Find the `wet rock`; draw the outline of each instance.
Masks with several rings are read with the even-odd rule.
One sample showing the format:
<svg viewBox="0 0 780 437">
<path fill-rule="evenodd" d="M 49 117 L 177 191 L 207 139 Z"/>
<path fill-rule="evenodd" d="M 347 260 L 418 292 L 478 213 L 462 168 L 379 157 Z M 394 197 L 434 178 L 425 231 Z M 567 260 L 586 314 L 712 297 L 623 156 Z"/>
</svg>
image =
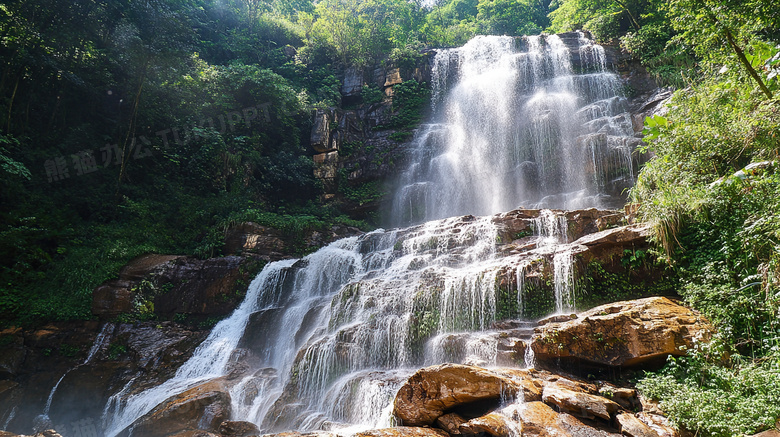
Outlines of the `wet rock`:
<svg viewBox="0 0 780 437">
<path fill-rule="evenodd" d="M 166 437 L 222 437 L 222 436 L 207 431 L 201 430 L 188 430 L 168 436 Z"/>
<path fill-rule="evenodd" d="M 542 397 L 542 401 L 549 405 L 554 405 L 558 407 L 562 410 L 577 416 L 588 419 L 597 417 L 609 422 L 612 414 L 620 408 L 618 404 L 602 397 L 575 391 L 561 386 L 557 384 L 546 385 L 543 391 Z"/>
<path fill-rule="evenodd" d="M 659 437 L 657 432 L 656 432 L 646 424 L 630 413 L 624 412 L 616 415 L 616 421 L 622 433 L 627 436 L 632 437 Z"/>
<path fill-rule="evenodd" d="M 218 431 L 220 425 L 230 417 L 231 407 L 229 391 L 221 379 L 217 379 L 199 385 L 180 394 L 173 396 L 159 405 L 135 422 L 133 426 L 133 435 L 142 435 L 146 437 L 163 437 L 168 435 L 191 430 Z"/>
<path fill-rule="evenodd" d="M 229 256 L 202 260 L 190 257 L 159 255 L 146 255 L 131 262 L 122 269 L 118 279 L 105 282 L 96 288 L 93 294 L 92 313 L 104 319 L 123 313 L 135 311 L 139 308 L 150 311 L 164 318 L 172 318 L 174 314 L 185 314 L 196 317 L 203 316 L 228 315 L 242 298 L 247 285 L 251 280 L 251 274 L 255 273 L 257 260 L 247 257 Z"/>
<path fill-rule="evenodd" d="M 354 434 L 354 437 L 447 437 L 450 435 L 441 430 L 433 428 L 414 427 L 404 426 L 399 427 L 379 429 L 361 432 Z"/>
<path fill-rule="evenodd" d="M 248 273 L 252 269 L 248 266 L 255 261 L 234 255 L 203 260 L 193 258 L 179 259 L 158 276 L 158 286 L 162 291 L 154 297 L 154 313 L 168 318 L 178 313 L 207 316 L 221 316 L 228 315 L 242 299 L 247 286 L 252 278 Z M 171 284 L 169 291 L 165 292 L 166 284 Z"/>
<path fill-rule="evenodd" d="M 451 435 L 460 435 L 460 426 L 467 422 L 462 416 L 461 416 L 456 413 L 448 413 L 450 414 L 445 414 L 436 419 L 435 425 L 439 428 L 445 431 Z"/>
<path fill-rule="evenodd" d="M 481 417 L 470 420 L 459 427 L 460 434 L 465 436 L 474 435 L 487 435 L 495 437 L 509 437 L 513 428 L 508 418 L 498 413 L 494 412 Z"/>
<path fill-rule="evenodd" d="M 285 432 L 270 434 L 266 434 L 262 437 L 339 437 L 337 434 L 329 432 L 318 431 L 308 432 L 303 433 L 291 431 L 292 432 Z"/>
<path fill-rule="evenodd" d="M 653 360 L 659 362 L 669 355 L 682 355 L 698 341 L 708 341 L 714 331 L 712 325 L 698 313 L 661 296 L 636 300 L 620 302 L 599 306 L 578 315 L 577 319 L 560 323 L 551 323 L 537 329 L 538 335 L 531 344 L 537 360 L 549 361 L 564 358 L 593 364 L 611 366 L 633 366 L 645 364 Z"/>
<path fill-rule="evenodd" d="M 487 370 L 476 367 L 450 364 L 445 364 L 422 369 L 415 373 L 399 390 L 395 400 L 394 414 L 405 426 L 430 426 L 442 415 L 459 407 L 472 407 L 472 411 L 487 407 L 488 411 L 498 406 L 502 397 L 512 397 L 518 393 L 518 386 L 508 378 Z M 486 405 L 478 406 L 479 402 Z"/>
<path fill-rule="evenodd" d="M 219 433 L 224 437 L 247 437 L 255 435 L 260 435 L 261 433 L 258 427 L 254 423 L 243 421 L 223 421 L 219 427 Z"/>
</svg>

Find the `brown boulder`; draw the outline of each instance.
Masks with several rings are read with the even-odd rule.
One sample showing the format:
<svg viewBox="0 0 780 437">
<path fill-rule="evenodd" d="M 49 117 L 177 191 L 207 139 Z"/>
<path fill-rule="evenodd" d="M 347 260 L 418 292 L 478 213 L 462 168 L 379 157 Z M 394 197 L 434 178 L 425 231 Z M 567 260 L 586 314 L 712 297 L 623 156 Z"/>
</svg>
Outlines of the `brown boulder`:
<svg viewBox="0 0 780 437">
<path fill-rule="evenodd" d="M 599 365 L 620 366 L 640 365 L 654 359 L 659 360 L 669 355 L 682 355 L 698 341 L 708 341 L 714 331 L 712 325 L 701 315 L 664 297 L 653 297 L 638 300 L 618 302 L 600 306 L 580 314 L 575 320 L 559 323 L 550 323 L 537 329 L 538 334 L 531 345 L 537 360 L 547 361 L 562 358 L 577 360 Z"/>
<path fill-rule="evenodd" d="M 593 416 L 609 421 L 612 414 L 620 408 L 618 404 L 602 397 L 572 390 L 556 384 L 550 384 L 545 387 L 542 396 L 542 400 L 547 404 L 556 406 L 565 411 L 577 416 L 589 419 L 595 417 Z"/>
<path fill-rule="evenodd" d="M 228 390 L 219 378 L 199 385 L 170 398 L 136 421 L 133 426 L 133 435 L 142 435 L 146 437 L 162 437 L 187 431 L 212 431 L 217 432 L 220 425 L 230 417 L 231 408 L 230 397 Z"/>
<path fill-rule="evenodd" d="M 433 428 L 399 426 L 401 427 L 378 429 L 361 432 L 354 434 L 354 437 L 450 437 L 447 433 L 441 430 Z"/>
<path fill-rule="evenodd" d="M 769 430 L 756 434 L 750 437 L 780 437 L 780 431 L 776 429 L 772 430 Z"/>
<path fill-rule="evenodd" d="M 492 403 L 497 407 L 502 397 L 514 397 L 520 389 L 517 384 L 510 379 L 488 370 L 472 366 L 445 364 L 421 369 L 408 379 L 396 395 L 394 413 L 405 426 L 430 426 L 442 415 L 455 407 L 484 402 Z"/>
</svg>

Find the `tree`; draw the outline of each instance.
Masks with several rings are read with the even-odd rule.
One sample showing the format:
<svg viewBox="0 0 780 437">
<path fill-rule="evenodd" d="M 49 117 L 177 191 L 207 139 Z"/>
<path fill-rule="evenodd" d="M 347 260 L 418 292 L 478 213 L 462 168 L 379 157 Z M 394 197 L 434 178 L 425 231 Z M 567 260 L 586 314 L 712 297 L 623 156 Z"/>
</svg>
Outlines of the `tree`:
<svg viewBox="0 0 780 437">
<path fill-rule="evenodd" d="M 773 94 L 766 85 L 753 64 L 755 59 L 748 59 L 748 51 L 761 45 L 761 39 L 777 40 L 780 23 L 780 4 L 774 1 L 754 0 L 672 0 L 668 6 L 673 26 L 680 34 L 680 38 L 693 46 L 698 56 L 711 63 L 727 63 L 730 55 L 734 54 L 742 67 L 768 98 L 772 98 Z"/>
</svg>

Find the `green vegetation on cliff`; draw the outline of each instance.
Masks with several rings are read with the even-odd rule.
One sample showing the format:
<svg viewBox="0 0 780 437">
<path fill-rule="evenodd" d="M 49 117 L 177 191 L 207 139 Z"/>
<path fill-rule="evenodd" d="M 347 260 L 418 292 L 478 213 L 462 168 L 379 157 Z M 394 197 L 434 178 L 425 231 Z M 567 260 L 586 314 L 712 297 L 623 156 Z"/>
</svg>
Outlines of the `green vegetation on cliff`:
<svg viewBox="0 0 780 437">
<path fill-rule="evenodd" d="M 645 394 L 657 398 L 674 423 L 702 436 L 728 436 L 750 434 L 775 427 L 779 416 L 777 392 L 780 385 L 780 281 L 780 175 L 777 161 L 780 150 L 780 103 L 778 99 L 780 4 L 767 1 L 675 0 L 664 2 L 566 0 L 552 15 L 552 26 L 558 30 L 579 25 L 588 27 L 603 39 L 620 38 L 623 48 L 638 58 L 660 81 L 680 87 L 667 106 L 669 113 L 646 121 L 646 140 L 655 157 L 643 167 L 631 196 L 638 205 L 640 218 L 653 224 L 658 251 L 681 280 L 678 292 L 689 304 L 711 318 L 721 332 L 713 344 L 691 351 L 688 357 L 673 360 L 658 374 L 649 374 L 638 384 Z"/>
</svg>

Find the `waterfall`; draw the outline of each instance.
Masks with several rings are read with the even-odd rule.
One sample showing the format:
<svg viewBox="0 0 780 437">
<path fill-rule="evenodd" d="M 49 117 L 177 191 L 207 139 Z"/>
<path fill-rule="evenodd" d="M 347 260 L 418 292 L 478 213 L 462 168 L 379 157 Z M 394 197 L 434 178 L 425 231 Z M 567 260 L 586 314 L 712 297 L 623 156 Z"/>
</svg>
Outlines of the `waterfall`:
<svg viewBox="0 0 780 437">
<path fill-rule="evenodd" d="M 378 231 L 337 241 L 302 259 L 272 262 L 254 279 L 241 305 L 217 326 L 168 382 L 137 391 L 133 380 L 110 399 L 103 413 L 107 437 L 116 436 L 170 397 L 206 381 L 227 376 L 233 420 L 251 421 L 264 432 L 325 429 L 348 433 L 392 424 L 392 401 L 399 387 L 420 366 L 451 361 L 486 366 L 506 365 L 533 366 L 533 350 L 518 348 L 532 336 L 534 323 L 522 318 L 529 304 L 523 297 L 527 287 L 547 287 L 556 312 L 574 311 L 574 255 L 566 246 L 571 238 L 566 213 L 549 207 L 603 206 L 613 200 L 605 190 L 619 178 L 632 178 L 630 144 L 618 78 L 607 71 L 604 50 L 579 33 L 564 38 L 553 35 L 521 38 L 478 36 L 463 47 L 439 51 L 433 63 L 433 120 L 417 130 L 410 165 L 401 178 L 394 202 L 395 222 L 410 227 Z M 521 218 L 534 235 L 510 237 L 525 241 L 510 251 L 498 250 L 504 240 L 500 216 L 488 216 L 521 205 L 535 209 Z M 523 401 L 507 400 L 506 416 L 515 416 Z M 237 362 L 245 364 L 243 374 L 230 373 Z"/>
<path fill-rule="evenodd" d="M 464 214 L 489 215 L 519 207 L 567 209 L 616 206 L 623 201 L 621 188 L 632 184 L 634 176 L 632 153 L 639 141 L 635 138 L 618 77 L 607 70 L 605 49 L 578 32 L 561 36 L 556 35 L 523 37 L 477 36 L 462 47 L 438 51 L 432 66 L 432 122 L 421 127 L 412 142 L 411 164 L 400 176 L 393 204 L 391 223 L 406 224 Z M 579 55 L 576 69 L 572 59 L 574 54 Z"/>
</svg>

